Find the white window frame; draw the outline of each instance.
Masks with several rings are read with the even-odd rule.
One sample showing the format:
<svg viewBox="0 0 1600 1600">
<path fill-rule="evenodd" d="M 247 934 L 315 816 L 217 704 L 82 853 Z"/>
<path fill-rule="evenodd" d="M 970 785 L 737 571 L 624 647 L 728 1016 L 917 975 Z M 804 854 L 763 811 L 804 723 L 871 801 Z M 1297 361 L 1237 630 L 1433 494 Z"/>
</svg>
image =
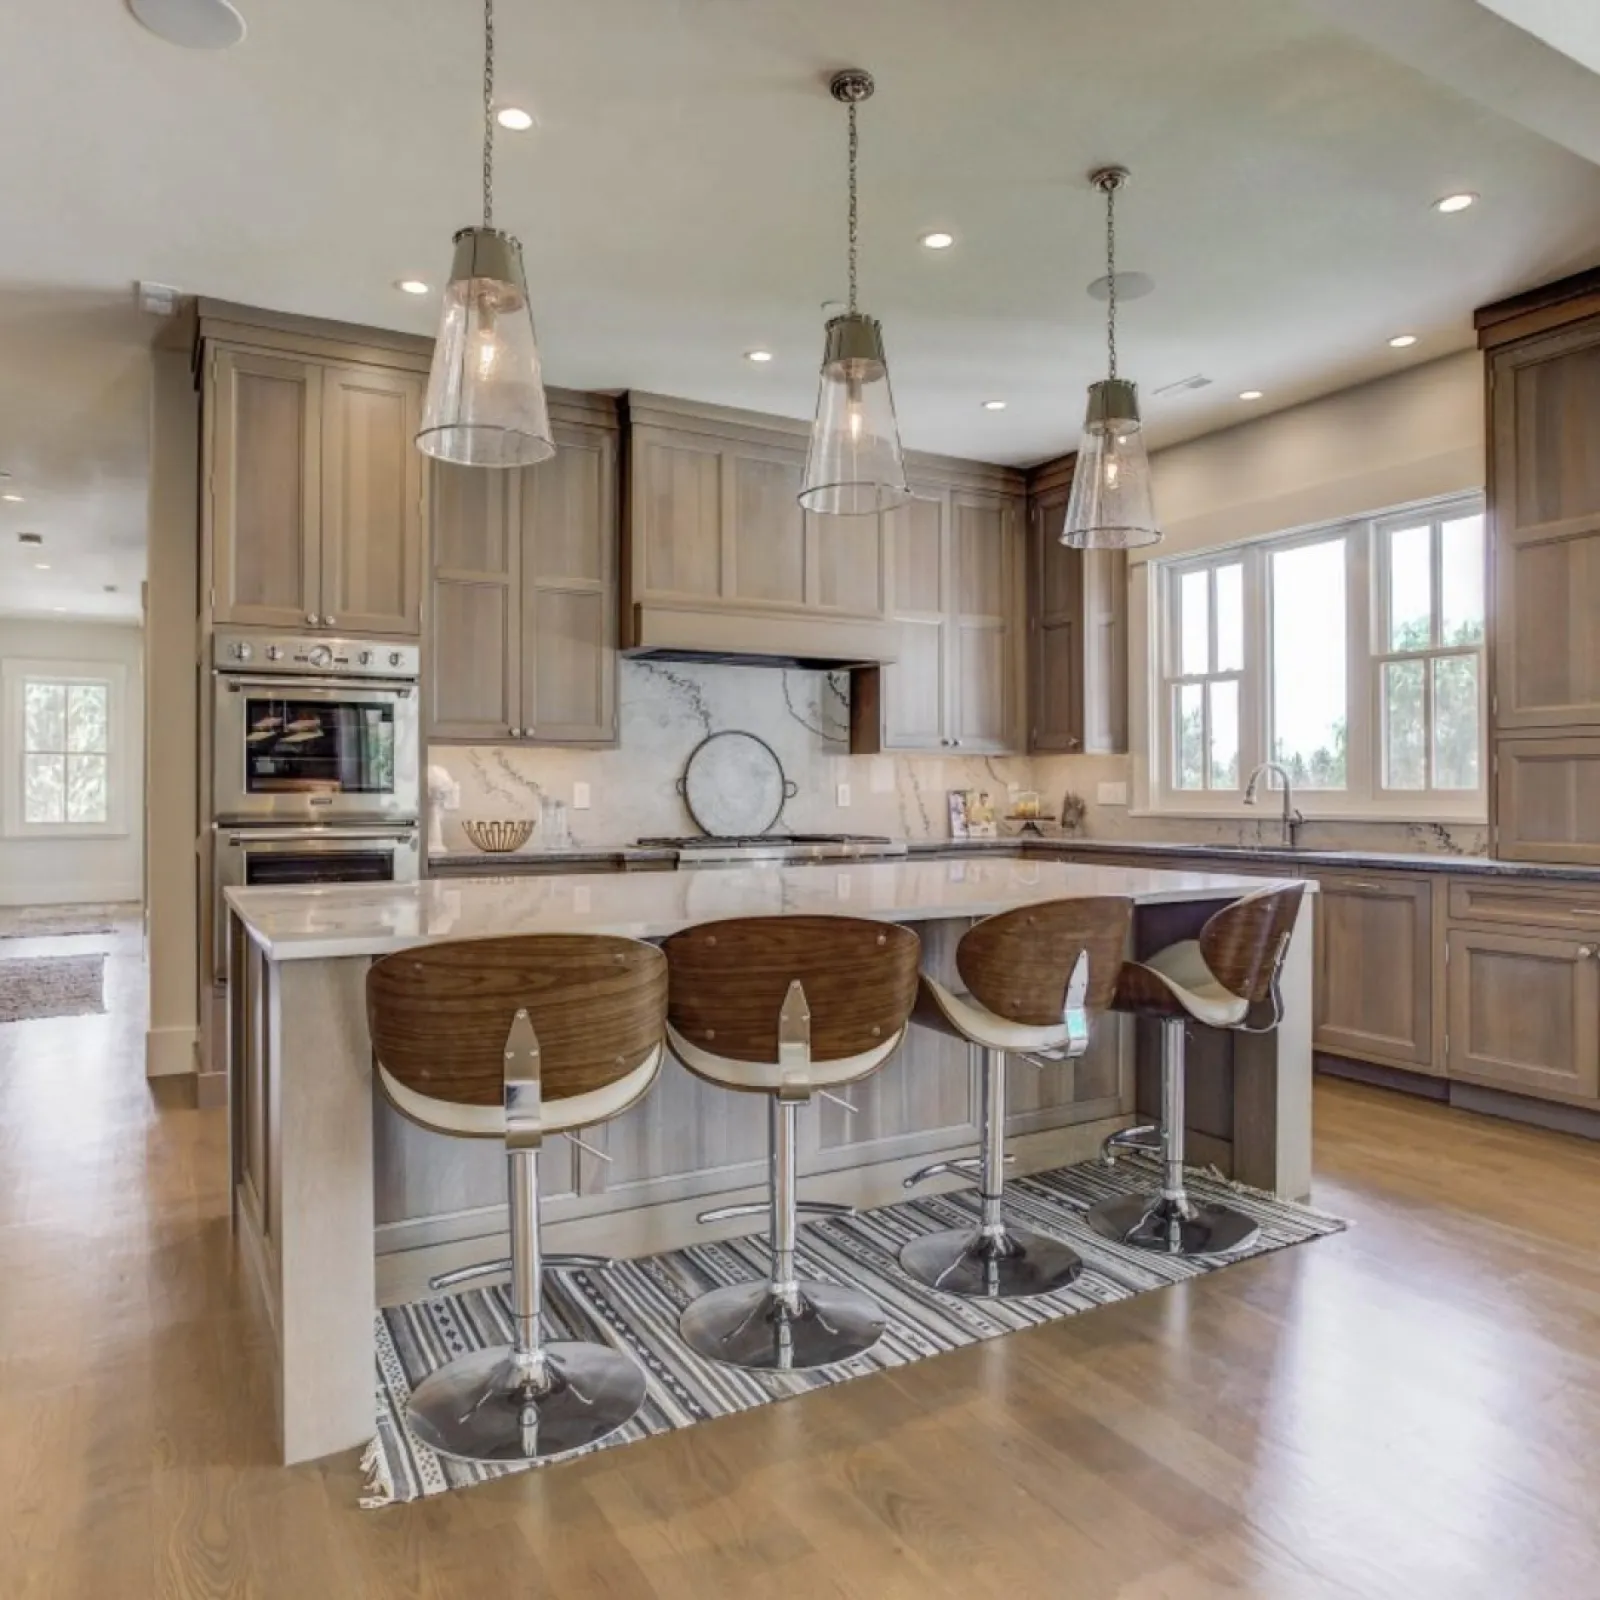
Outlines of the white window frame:
<svg viewBox="0 0 1600 1600">
<path fill-rule="evenodd" d="M 121 662 L 8 658 L 0 662 L 0 698 L 3 702 L 3 718 L 0 722 L 0 752 L 3 756 L 4 783 L 0 803 L 0 833 L 9 838 L 59 840 L 126 837 L 128 832 L 126 721 L 127 670 Z M 107 820 L 100 823 L 39 823 L 26 821 L 24 787 L 24 685 L 39 680 L 72 684 L 104 684 L 108 689 L 107 724 Z"/>
<path fill-rule="evenodd" d="M 1178 685 L 1230 676 L 1240 678 L 1240 782 L 1272 752 L 1272 649 L 1271 558 L 1274 553 L 1342 537 L 1346 540 L 1346 789 L 1337 791 L 1296 788 L 1293 801 L 1305 816 L 1352 820 L 1483 823 L 1487 816 L 1489 770 L 1486 647 L 1433 644 L 1425 651 L 1387 652 L 1387 531 L 1484 513 L 1484 496 L 1470 493 L 1421 502 L 1364 517 L 1322 524 L 1148 563 L 1150 631 L 1147 646 L 1150 691 L 1146 747 L 1149 781 L 1145 810 L 1154 815 L 1247 818 L 1240 791 L 1176 788 L 1176 696 Z M 1431 662 L 1436 656 L 1476 654 L 1479 662 L 1479 787 L 1474 790 L 1395 790 L 1382 788 L 1382 663 L 1401 658 Z M 1183 574 L 1242 562 L 1244 587 L 1244 667 L 1241 674 L 1180 674 L 1179 585 Z M 1433 537 L 1435 636 L 1438 631 L 1440 542 L 1436 531 Z M 1211 578 L 1211 663 L 1215 662 L 1215 578 Z M 1431 776 L 1432 723 L 1424 728 Z M 1271 800 L 1264 796 L 1259 809 L 1270 812 Z"/>
</svg>

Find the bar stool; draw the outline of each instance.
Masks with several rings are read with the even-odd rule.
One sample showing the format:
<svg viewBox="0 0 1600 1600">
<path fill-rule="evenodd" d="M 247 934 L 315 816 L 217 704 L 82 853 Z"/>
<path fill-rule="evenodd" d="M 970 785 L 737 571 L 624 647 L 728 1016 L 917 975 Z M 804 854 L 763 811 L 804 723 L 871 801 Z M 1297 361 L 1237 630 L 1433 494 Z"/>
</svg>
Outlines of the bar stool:
<svg viewBox="0 0 1600 1600">
<path fill-rule="evenodd" d="M 1109 1164 L 1119 1149 L 1132 1148 L 1160 1156 L 1164 1176 L 1159 1194 L 1110 1197 L 1091 1208 L 1087 1219 L 1100 1234 L 1120 1243 L 1172 1255 L 1225 1254 L 1249 1247 L 1259 1234 L 1258 1226 L 1240 1211 L 1226 1205 L 1194 1202 L 1184 1185 L 1186 1030 L 1191 1019 L 1214 1028 L 1253 1033 L 1272 1032 L 1282 1019 L 1281 970 L 1295 926 L 1304 885 L 1270 886 L 1237 900 L 1205 921 L 1198 938 L 1171 944 L 1141 962 L 1126 962 L 1119 975 L 1113 1009 L 1161 1019 L 1162 1031 L 1162 1124 L 1125 1130 L 1107 1138 L 1102 1152 Z M 1270 1001 L 1270 1020 L 1259 1024 L 1249 1021 L 1252 1009 Z"/>
<path fill-rule="evenodd" d="M 1127 947 L 1133 902 L 1112 896 L 1061 900 L 1022 907 L 978 922 L 960 939 L 955 962 L 966 992 L 953 991 L 923 972 L 913 1021 L 980 1047 L 984 1051 L 979 1156 L 929 1165 L 905 1180 L 907 1189 L 943 1171 L 976 1171 L 982 1203 L 981 1225 L 944 1231 L 910 1241 L 899 1254 L 902 1267 L 920 1282 L 956 1295 L 1000 1299 L 1044 1294 L 1068 1285 L 1084 1267 L 1081 1258 L 1064 1243 L 1006 1222 L 1003 1213 L 1008 1056 L 1016 1054 L 1036 1065 L 1075 1059 L 1087 1050 L 1093 1020 L 1108 1007 Z"/>
<path fill-rule="evenodd" d="M 617 937 L 552 934 L 447 942 L 390 955 L 373 963 L 367 981 L 368 1017 L 380 1088 L 401 1115 L 438 1134 L 503 1140 L 508 1155 L 510 1261 L 466 1269 L 432 1281 L 439 1288 L 510 1266 L 514 1342 L 459 1356 L 429 1375 L 412 1393 L 406 1410 L 413 1433 L 439 1454 L 472 1461 L 527 1462 L 561 1454 L 603 1439 L 631 1419 L 644 1398 L 644 1375 L 631 1359 L 599 1343 L 545 1341 L 540 1327 L 542 1267 L 539 1230 L 538 1154 L 544 1138 L 614 1118 L 639 1101 L 652 1086 L 663 1058 L 667 977 L 665 957 L 652 945 Z M 599 1258 L 556 1258 L 555 1265 L 606 1265 Z"/>
<path fill-rule="evenodd" d="M 689 1071 L 720 1088 L 769 1096 L 770 1190 L 767 1204 L 718 1208 L 701 1215 L 702 1222 L 769 1211 L 772 1264 L 767 1282 L 716 1288 L 692 1302 L 681 1316 L 680 1334 L 702 1356 L 745 1368 L 793 1371 L 840 1362 L 873 1347 L 887 1322 L 879 1303 L 857 1288 L 795 1276 L 797 1214 L 849 1215 L 851 1208 L 796 1200 L 796 1117 L 813 1095 L 855 1084 L 883 1066 L 903 1040 L 916 991 L 920 942 L 910 930 L 892 923 L 834 916 L 778 916 L 717 921 L 682 931 L 664 941 L 670 975 L 668 1038 L 674 1053 Z"/>
</svg>

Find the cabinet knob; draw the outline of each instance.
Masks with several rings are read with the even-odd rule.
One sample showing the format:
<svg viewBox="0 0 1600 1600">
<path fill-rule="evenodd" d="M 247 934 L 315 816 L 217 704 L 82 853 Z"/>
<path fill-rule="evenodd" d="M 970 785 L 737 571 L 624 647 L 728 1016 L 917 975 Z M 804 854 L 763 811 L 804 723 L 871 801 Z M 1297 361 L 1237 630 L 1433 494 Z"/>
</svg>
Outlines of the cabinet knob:
<svg viewBox="0 0 1600 1600">
<path fill-rule="evenodd" d="M 318 617 L 315 613 L 305 615 L 305 621 L 307 625 L 314 627 L 318 625 Z"/>
<path fill-rule="evenodd" d="M 335 626 L 337 619 L 333 616 L 329 615 L 322 618 L 322 622 L 324 626 L 331 627 Z"/>
<path fill-rule="evenodd" d="M 1577 950 L 1577 955 L 1581 958 L 1587 959 L 1596 957 L 1597 953 L 1597 947 L 1593 945 L 1580 945 Z"/>
</svg>

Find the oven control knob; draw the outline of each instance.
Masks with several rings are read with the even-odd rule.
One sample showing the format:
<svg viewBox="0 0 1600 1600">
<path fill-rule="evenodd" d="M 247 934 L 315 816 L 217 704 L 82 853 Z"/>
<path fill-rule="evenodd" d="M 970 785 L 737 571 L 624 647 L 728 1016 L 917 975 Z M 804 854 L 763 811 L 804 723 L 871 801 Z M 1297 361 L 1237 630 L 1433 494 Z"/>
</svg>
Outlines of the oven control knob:
<svg viewBox="0 0 1600 1600">
<path fill-rule="evenodd" d="M 310 665 L 317 667 L 325 667 L 331 664 L 333 657 L 332 649 L 325 645 L 316 645 L 309 650 L 307 658 Z"/>
<path fill-rule="evenodd" d="M 359 653 L 358 660 L 359 664 L 363 666 L 367 666 L 371 664 L 373 659 L 373 652 L 370 650 L 363 650 Z"/>
<path fill-rule="evenodd" d="M 230 652 L 234 659 L 245 663 L 251 659 L 253 652 L 251 644 L 246 641 L 240 641 L 233 644 Z"/>
<path fill-rule="evenodd" d="M 401 651 L 392 651 L 389 656 L 389 665 L 394 668 L 398 668 L 402 665 L 403 657 Z"/>
<path fill-rule="evenodd" d="M 283 654 L 283 650 L 281 646 L 274 644 L 267 646 L 265 654 L 268 660 L 276 662 L 282 658 Z"/>
</svg>

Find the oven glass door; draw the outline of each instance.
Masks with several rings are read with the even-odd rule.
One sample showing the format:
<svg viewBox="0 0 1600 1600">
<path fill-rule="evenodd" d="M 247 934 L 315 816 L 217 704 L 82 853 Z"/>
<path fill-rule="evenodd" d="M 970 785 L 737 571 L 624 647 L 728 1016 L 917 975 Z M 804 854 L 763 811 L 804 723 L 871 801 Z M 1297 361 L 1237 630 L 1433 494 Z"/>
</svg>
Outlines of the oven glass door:
<svg viewBox="0 0 1600 1600">
<path fill-rule="evenodd" d="M 245 734 L 244 790 L 247 795 L 336 795 L 393 796 L 395 784 L 396 705 L 392 697 L 331 699 L 249 690 L 244 697 Z"/>
<path fill-rule="evenodd" d="M 244 852 L 244 883 L 248 886 L 274 886 L 343 883 L 395 882 L 395 853 L 391 848 L 368 850 L 350 849 L 337 852 L 274 853 Z"/>
</svg>

